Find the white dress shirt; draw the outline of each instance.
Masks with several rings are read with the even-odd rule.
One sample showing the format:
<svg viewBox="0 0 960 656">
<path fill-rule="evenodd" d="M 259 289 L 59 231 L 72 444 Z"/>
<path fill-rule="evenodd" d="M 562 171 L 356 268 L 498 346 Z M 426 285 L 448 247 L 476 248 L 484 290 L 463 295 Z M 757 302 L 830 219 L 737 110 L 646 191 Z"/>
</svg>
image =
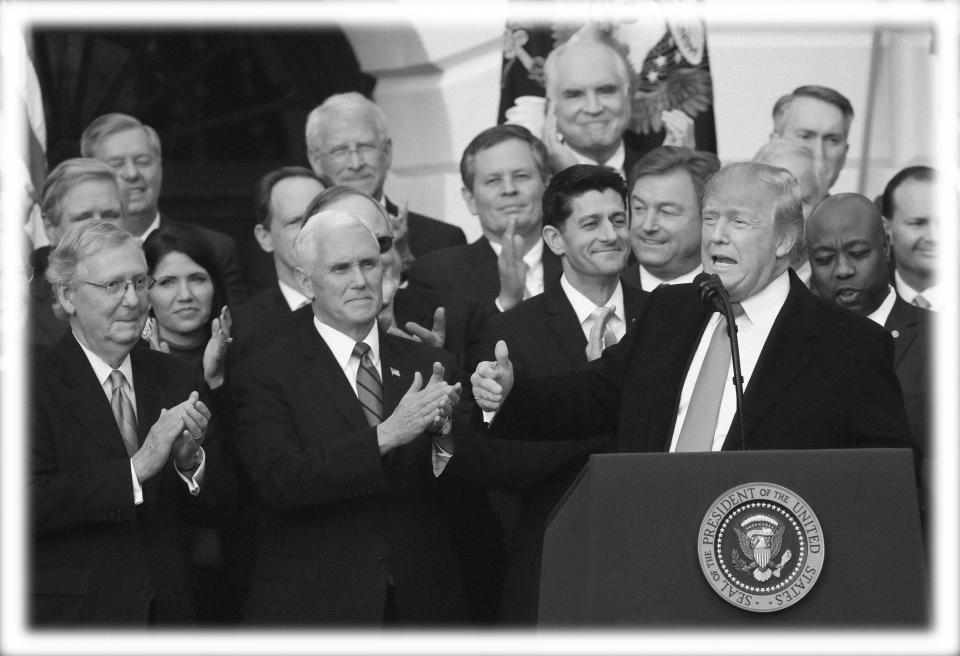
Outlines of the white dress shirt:
<svg viewBox="0 0 960 656">
<path fill-rule="evenodd" d="M 108 401 L 112 402 L 113 386 L 109 378 L 114 369 L 104 361 L 96 354 L 90 350 L 78 339 L 78 343 L 89 361 Z M 133 409 L 135 417 L 137 417 L 137 408 L 131 361 L 129 353 L 117 369 L 124 375 L 123 391 L 129 400 Z M 175 467 L 178 474 L 187 485 L 190 493 L 195 496 L 199 494 L 205 467 L 205 457 L 201 446 L 201 463 L 189 476 Z M 133 496 L 135 505 L 143 504 L 142 488 L 136 474 L 131 457 L 130 464 Z"/>
<path fill-rule="evenodd" d="M 896 294 L 893 289 L 888 287 L 888 293 L 884 300 L 874 312 L 868 315 L 868 318 L 883 327 L 892 309 L 896 299 Z"/>
<path fill-rule="evenodd" d="M 544 244 L 542 239 L 538 239 L 532 247 L 524 254 L 522 258 L 527 267 L 525 283 L 524 299 L 540 294 L 544 291 L 544 276 L 542 259 Z M 502 245 L 493 241 L 488 239 L 490 245 L 498 258 L 502 250 Z M 494 303 L 501 312 L 505 310 L 500 305 L 498 297 Z"/>
<path fill-rule="evenodd" d="M 773 325 L 788 295 L 790 287 L 788 272 L 784 272 L 761 291 L 740 303 L 745 313 L 737 321 L 739 348 L 744 391 L 746 391 L 763 347 Z M 714 313 L 708 321 L 686 376 L 682 389 L 674 431 L 669 451 L 675 451 L 692 393 L 714 331 L 721 318 L 720 313 Z M 736 401 L 735 388 L 732 381 L 732 363 L 731 359 L 712 446 L 713 452 L 721 449 L 736 412 Z"/>
<path fill-rule="evenodd" d="M 149 235 L 160 227 L 160 215 L 158 211 L 153 221 L 141 235 L 135 237 L 136 240 L 142 245 L 145 240 L 149 237 Z"/>
<path fill-rule="evenodd" d="M 587 164 L 604 166 L 616 170 L 626 181 L 627 173 L 624 169 L 625 161 L 625 148 L 622 138 L 617 149 L 611 157 L 605 162 L 601 163 L 574 150 L 570 149 L 573 153 L 579 164 Z"/>
<path fill-rule="evenodd" d="M 596 305 L 572 285 L 564 273 L 560 280 L 561 287 L 572 306 L 586 338 L 588 339 L 595 319 L 594 312 L 602 307 Z M 604 306 L 612 308 L 614 312 L 607 323 L 607 329 L 612 331 L 618 341 L 623 338 L 627 328 L 625 318 L 622 284 L 618 281 L 615 290 Z"/>
<path fill-rule="evenodd" d="M 643 290 L 651 291 L 662 284 L 679 284 L 692 283 L 694 278 L 698 275 L 703 272 L 702 263 L 689 272 L 670 280 L 663 280 L 651 273 L 641 265 L 639 265 L 639 274 L 641 282 L 641 286 Z"/>
<path fill-rule="evenodd" d="M 895 271 L 895 285 L 897 294 L 906 302 L 912 304 L 914 299 L 917 295 L 921 295 L 928 301 L 931 310 L 938 311 L 942 309 L 942 292 L 939 284 L 934 285 L 922 291 L 914 289 L 907 284 L 901 276 L 899 271 Z"/>
<path fill-rule="evenodd" d="M 301 291 L 290 286 L 283 282 L 278 280 L 280 291 L 291 310 L 294 311 L 306 304 L 310 304 L 310 299 L 305 296 Z"/>
</svg>

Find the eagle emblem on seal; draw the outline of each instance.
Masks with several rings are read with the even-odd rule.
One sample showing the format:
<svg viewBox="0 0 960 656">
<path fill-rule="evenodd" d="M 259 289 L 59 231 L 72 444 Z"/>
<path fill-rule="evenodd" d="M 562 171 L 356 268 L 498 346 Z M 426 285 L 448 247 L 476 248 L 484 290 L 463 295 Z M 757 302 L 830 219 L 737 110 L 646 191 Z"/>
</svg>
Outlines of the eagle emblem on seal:
<svg viewBox="0 0 960 656">
<path fill-rule="evenodd" d="M 733 528 L 738 537 L 740 554 L 735 548 L 731 550 L 731 558 L 735 565 L 743 572 L 751 571 L 754 578 L 760 582 L 768 580 L 771 576 L 780 577 L 782 569 L 793 556 L 788 548 L 779 559 L 785 526 L 779 519 L 766 514 L 756 514 L 748 517 Z"/>
</svg>

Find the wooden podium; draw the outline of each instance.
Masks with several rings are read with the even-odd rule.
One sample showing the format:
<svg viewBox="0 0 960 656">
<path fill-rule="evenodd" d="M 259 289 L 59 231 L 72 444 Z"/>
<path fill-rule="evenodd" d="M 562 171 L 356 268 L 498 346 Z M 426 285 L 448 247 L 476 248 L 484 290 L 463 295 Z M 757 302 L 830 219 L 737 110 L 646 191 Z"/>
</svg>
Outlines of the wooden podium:
<svg viewBox="0 0 960 656">
<path fill-rule="evenodd" d="M 664 628 L 683 625 L 710 628 L 921 627 L 927 620 L 928 586 L 912 454 L 907 449 L 861 449 L 593 455 L 550 519 L 544 540 L 538 624 L 543 627 L 620 627 Z M 798 603 L 777 612 L 751 612 L 728 603 L 712 588 L 702 570 L 698 550 L 701 524 L 717 498 L 732 487 L 760 481 L 788 488 L 804 499 L 819 519 L 824 540 L 823 561 L 818 580 Z"/>
</svg>

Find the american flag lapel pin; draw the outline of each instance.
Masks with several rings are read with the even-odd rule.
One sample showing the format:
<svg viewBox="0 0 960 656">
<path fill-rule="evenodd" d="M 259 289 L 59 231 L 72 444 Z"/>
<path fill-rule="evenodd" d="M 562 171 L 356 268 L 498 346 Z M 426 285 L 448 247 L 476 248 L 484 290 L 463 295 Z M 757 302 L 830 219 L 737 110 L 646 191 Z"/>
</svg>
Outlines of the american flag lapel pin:
<svg viewBox="0 0 960 656">
<path fill-rule="evenodd" d="M 390 371 L 393 376 L 400 377 L 400 373 L 396 368 L 390 367 Z"/>
</svg>

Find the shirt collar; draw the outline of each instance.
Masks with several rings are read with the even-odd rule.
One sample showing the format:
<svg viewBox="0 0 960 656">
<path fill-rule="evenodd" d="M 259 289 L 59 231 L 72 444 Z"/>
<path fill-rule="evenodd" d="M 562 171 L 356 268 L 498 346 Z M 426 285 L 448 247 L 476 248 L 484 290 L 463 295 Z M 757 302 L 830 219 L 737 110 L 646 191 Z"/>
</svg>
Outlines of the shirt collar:
<svg viewBox="0 0 960 656">
<path fill-rule="evenodd" d="M 622 138 L 617 149 L 611 157 L 606 161 L 601 163 L 576 151 L 571 148 L 571 150 L 580 164 L 590 164 L 606 166 L 615 170 L 620 173 L 622 177 L 626 178 L 624 169 L 625 161 L 625 148 Z"/>
<path fill-rule="evenodd" d="M 931 304 L 932 308 L 939 308 L 940 296 L 940 285 L 934 285 L 921 291 L 913 288 L 906 283 L 901 276 L 899 270 L 895 270 L 894 274 L 896 291 L 905 302 L 913 304 L 913 300 L 917 295 L 921 295 Z"/>
<path fill-rule="evenodd" d="M 789 271 L 785 270 L 762 290 L 741 302 L 746 318 L 756 327 L 768 330 L 776 319 L 789 293 L 790 287 Z"/>
<path fill-rule="evenodd" d="M 280 291 L 291 310 L 298 310 L 303 304 L 305 302 L 309 303 L 310 299 L 306 297 L 303 293 L 287 284 L 278 280 Z"/>
<path fill-rule="evenodd" d="M 153 231 L 157 230 L 160 226 L 160 216 L 159 210 L 153 221 L 143 233 L 139 236 L 134 237 L 142 244 L 146 240 Z"/>
<path fill-rule="evenodd" d="M 560 279 L 560 284 L 576 315 L 580 325 L 599 307 L 573 286 L 564 273 Z M 625 317 L 622 284 L 618 281 L 615 290 L 604 306 L 614 308 L 614 315 L 625 323 Z"/>
<path fill-rule="evenodd" d="M 315 314 L 314 324 L 319 334 L 324 340 L 342 369 L 346 369 L 357 342 L 351 337 L 323 322 Z M 379 337 L 376 320 L 368 333 L 361 341 L 365 342 L 370 348 L 369 356 L 374 366 L 379 367 Z"/>
<path fill-rule="evenodd" d="M 541 261 L 544 245 L 543 240 L 539 238 L 526 254 L 525 253 L 522 259 L 526 265 L 531 268 Z M 488 239 L 488 241 L 495 254 L 499 257 L 502 250 L 502 246 L 501 244 Z"/>
<path fill-rule="evenodd" d="M 896 294 L 894 290 L 888 287 L 888 293 L 880 306 L 873 312 L 866 316 L 879 325 L 884 326 L 894 305 L 896 298 Z"/>
<path fill-rule="evenodd" d="M 78 338 L 77 340 L 75 332 L 73 335 L 77 341 L 91 365 L 98 380 L 102 387 L 106 385 L 113 368 L 109 365 L 99 356 L 87 348 Z M 123 360 L 117 369 L 121 372 L 132 389 L 133 386 L 132 366 L 129 352 Z"/>
<path fill-rule="evenodd" d="M 691 283 L 696 276 L 703 271 L 702 263 L 689 272 L 670 280 L 663 280 L 646 270 L 642 264 L 639 265 L 639 272 L 642 289 L 651 291 L 661 284 L 680 284 Z"/>
</svg>

